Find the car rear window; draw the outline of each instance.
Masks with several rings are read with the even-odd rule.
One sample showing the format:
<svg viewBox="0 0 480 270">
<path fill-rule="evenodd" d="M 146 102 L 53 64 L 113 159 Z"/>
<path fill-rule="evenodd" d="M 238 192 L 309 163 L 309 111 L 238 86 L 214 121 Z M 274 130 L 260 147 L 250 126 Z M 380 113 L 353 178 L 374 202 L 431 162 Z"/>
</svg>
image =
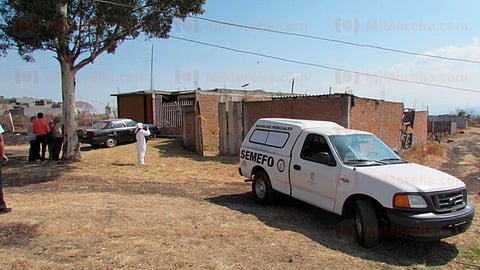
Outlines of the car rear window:
<svg viewBox="0 0 480 270">
<path fill-rule="evenodd" d="M 125 126 L 122 122 L 113 122 L 112 124 L 112 128 L 121 128 Z"/>
<path fill-rule="evenodd" d="M 260 129 L 255 129 L 249 139 L 250 142 L 253 143 L 279 148 L 283 148 L 285 145 L 289 137 L 289 133 L 277 131 L 264 130 Z"/>
<path fill-rule="evenodd" d="M 96 129 L 101 129 L 105 128 L 108 123 L 109 122 L 104 121 L 100 121 L 95 123 L 94 123 L 91 128 Z"/>
<path fill-rule="evenodd" d="M 128 120 L 127 122 L 126 120 L 126 126 L 129 127 L 136 127 L 137 124 L 138 123 L 132 120 Z"/>
</svg>

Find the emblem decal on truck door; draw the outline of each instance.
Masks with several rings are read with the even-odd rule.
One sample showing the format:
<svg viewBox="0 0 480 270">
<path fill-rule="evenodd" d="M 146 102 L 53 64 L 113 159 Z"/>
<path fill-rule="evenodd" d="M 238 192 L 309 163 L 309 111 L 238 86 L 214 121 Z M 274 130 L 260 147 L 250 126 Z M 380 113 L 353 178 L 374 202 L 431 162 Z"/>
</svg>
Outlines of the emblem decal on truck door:
<svg viewBox="0 0 480 270">
<path fill-rule="evenodd" d="M 277 162 L 277 169 L 281 172 L 283 172 L 285 168 L 285 161 L 283 159 L 279 159 Z"/>
</svg>

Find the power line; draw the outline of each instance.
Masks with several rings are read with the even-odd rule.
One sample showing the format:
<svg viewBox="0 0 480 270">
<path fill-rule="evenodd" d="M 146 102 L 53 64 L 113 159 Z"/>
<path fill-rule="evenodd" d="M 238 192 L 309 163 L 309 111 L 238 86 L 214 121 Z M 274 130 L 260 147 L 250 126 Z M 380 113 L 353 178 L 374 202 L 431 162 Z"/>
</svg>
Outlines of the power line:
<svg viewBox="0 0 480 270">
<path fill-rule="evenodd" d="M 352 46 L 369 48 L 411 55 L 418 56 L 433 58 L 444 60 L 465 62 L 470 63 L 480 64 L 480 61 L 450 57 L 439 56 L 435 55 L 415 52 L 397 49 L 390 48 L 379 46 L 367 44 L 363 44 L 340 40 L 322 37 L 291 32 L 282 31 L 265 28 L 250 26 L 222 21 L 196 16 L 189 16 L 187 17 L 192 18 L 219 24 L 226 25 L 235 27 L 253 30 L 269 32 L 273 33 L 306 38 L 320 40 L 330 42 L 338 43 Z"/>
<path fill-rule="evenodd" d="M 325 69 L 350 73 L 372 77 L 396 81 L 442 88 L 467 92 L 480 93 L 480 90 L 476 90 L 467 88 L 455 87 L 445 85 L 423 82 L 409 80 L 374 74 L 338 68 L 329 66 L 306 62 L 279 57 L 260 53 L 237 49 L 219 45 L 194 40 L 173 36 L 169 38 L 190 42 L 207 46 L 236 52 L 246 54 L 254 55 L 286 62 L 317 67 Z M 302 34 L 291 32 L 279 31 L 266 28 L 261 28 L 231 23 L 195 16 L 187 16 L 190 18 L 195 18 L 216 23 L 249 29 L 269 32 L 315 39 L 360 47 L 365 47 L 394 52 L 427 57 L 445 60 L 458 61 L 472 63 L 480 63 L 479 61 L 438 56 L 413 52 L 365 44 L 361 44 L 316 36 Z M 131 8 L 135 8 L 128 5 L 105 0 L 95 0 L 93 1 L 109 4 Z"/>
<path fill-rule="evenodd" d="M 259 31 L 262 31 L 280 34 L 300 37 L 319 40 L 343 44 L 352 46 L 368 48 L 392 52 L 410 55 L 419 56 L 430 58 L 452 61 L 464 62 L 469 63 L 480 64 L 480 61 L 451 57 L 447 57 L 423 53 L 414 52 L 405 50 L 397 49 L 374 45 L 357 43 L 353 42 L 317 36 L 303 34 L 292 32 L 282 31 L 265 28 L 250 26 L 234 23 L 228 22 L 197 16 L 187 16 L 188 18 L 192 18 L 206 21 L 218 24 L 226 25 L 241 28 Z M 106 0 L 93 0 L 97 2 L 120 6 L 131 8 L 135 7 L 128 5 L 114 2 Z"/>
<path fill-rule="evenodd" d="M 425 82 L 421 82 L 398 78 L 368 73 L 362 72 L 339 68 L 323 65 L 301 61 L 289 59 L 281 57 L 264 54 L 250 51 L 242 50 L 224 46 L 203 42 L 185 38 L 170 35 L 170 38 L 189 42 L 203 45 L 235 52 L 240 53 L 258 56 L 271 59 L 292 63 L 322 68 L 325 69 L 343 72 L 350 73 L 372 77 L 383 79 L 396 81 L 415 84 L 442 88 L 460 91 L 478 93 L 480 94 L 480 90 L 443 85 Z"/>
<path fill-rule="evenodd" d="M 126 4 L 118 3 L 110 1 L 104 0 L 93 0 L 96 2 L 104 3 L 114 5 L 125 7 L 131 8 L 135 8 L 136 7 L 132 6 Z"/>
</svg>

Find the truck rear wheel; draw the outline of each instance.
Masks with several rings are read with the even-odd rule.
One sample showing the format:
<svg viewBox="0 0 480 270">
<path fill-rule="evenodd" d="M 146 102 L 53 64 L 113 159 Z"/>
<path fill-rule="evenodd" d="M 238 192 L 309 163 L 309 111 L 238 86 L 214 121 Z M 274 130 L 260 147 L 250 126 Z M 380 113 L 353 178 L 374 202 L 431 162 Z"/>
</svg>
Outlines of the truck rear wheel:
<svg viewBox="0 0 480 270">
<path fill-rule="evenodd" d="M 374 246 L 378 244 L 380 237 L 378 221 L 376 210 L 372 204 L 369 200 L 356 200 L 354 206 L 354 215 L 355 221 L 356 237 L 359 244 L 364 247 L 369 248 Z"/>
<path fill-rule="evenodd" d="M 274 191 L 271 186 L 271 183 L 268 176 L 265 172 L 261 171 L 255 174 L 252 184 L 252 190 L 255 198 L 257 202 L 264 203 L 271 203 L 273 200 Z"/>
</svg>

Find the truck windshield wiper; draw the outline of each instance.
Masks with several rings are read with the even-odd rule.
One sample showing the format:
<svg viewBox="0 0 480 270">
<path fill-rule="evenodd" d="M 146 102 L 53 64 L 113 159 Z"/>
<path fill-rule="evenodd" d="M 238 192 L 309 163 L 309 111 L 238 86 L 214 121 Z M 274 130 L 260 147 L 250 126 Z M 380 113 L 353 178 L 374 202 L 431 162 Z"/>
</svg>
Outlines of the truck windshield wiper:
<svg viewBox="0 0 480 270">
<path fill-rule="evenodd" d="M 347 164 L 351 164 L 366 163 L 373 163 L 375 164 L 367 164 L 369 165 L 374 165 L 383 164 L 381 165 L 388 164 L 384 162 L 379 160 L 360 159 L 349 159 L 344 162 Z"/>
<path fill-rule="evenodd" d="M 400 158 L 385 158 L 387 159 L 383 159 L 379 160 L 382 162 L 389 163 L 406 163 L 408 162 Z M 392 161 L 397 161 L 395 162 L 390 162 Z"/>
</svg>

